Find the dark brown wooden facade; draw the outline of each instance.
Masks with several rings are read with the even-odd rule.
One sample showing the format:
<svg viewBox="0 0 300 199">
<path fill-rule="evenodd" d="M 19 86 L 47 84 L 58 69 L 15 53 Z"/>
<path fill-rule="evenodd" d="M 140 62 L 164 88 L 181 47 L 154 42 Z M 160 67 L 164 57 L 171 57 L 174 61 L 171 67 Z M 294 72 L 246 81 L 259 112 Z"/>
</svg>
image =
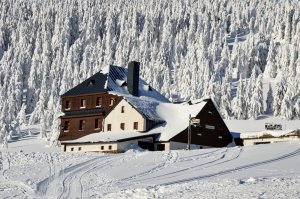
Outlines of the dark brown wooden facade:
<svg viewBox="0 0 300 199">
<path fill-rule="evenodd" d="M 102 131 L 102 125 L 104 117 L 122 100 L 122 97 L 110 94 L 106 92 L 100 93 L 86 94 L 80 95 L 66 96 L 62 96 L 62 111 L 65 115 L 61 117 L 61 127 L 59 139 L 60 141 L 71 140 L 77 139 L 86 135 Z"/>
<path fill-rule="evenodd" d="M 191 144 L 215 147 L 224 147 L 228 145 L 228 144 L 232 142 L 232 137 L 229 130 L 214 105 L 212 101 L 208 99 L 206 104 L 196 117 L 196 118 L 200 119 L 200 126 L 196 127 L 191 126 Z M 188 141 L 188 128 L 178 134 L 169 140 L 174 142 L 187 143 Z"/>
</svg>

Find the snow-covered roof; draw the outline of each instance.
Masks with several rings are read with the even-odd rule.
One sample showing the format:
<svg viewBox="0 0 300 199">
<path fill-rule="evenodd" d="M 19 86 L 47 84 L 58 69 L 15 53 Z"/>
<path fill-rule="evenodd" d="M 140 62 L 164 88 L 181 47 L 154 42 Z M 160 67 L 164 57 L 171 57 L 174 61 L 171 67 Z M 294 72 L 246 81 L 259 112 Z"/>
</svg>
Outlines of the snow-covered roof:
<svg viewBox="0 0 300 199">
<path fill-rule="evenodd" d="M 290 130 L 268 130 L 256 132 L 249 132 L 240 134 L 240 138 L 245 139 L 258 138 L 266 136 L 276 137 L 280 137 L 292 135 L 296 135 L 300 136 L 300 131 L 298 130 L 294 130 L 288 129 Z"/>
<path fill-rule="evenodd" d="M 155 101 L 152 101 L 145 98 L 130 97 L 126 96 L 125 99 L 127 101 L 140 113 L 146 118 L 150 120 L 159 121 L 163 121 L 163 119 L 158 115 L 156 110 L 159 105 L 159 102 Z"/>
<path fill-rule="evenodd" d="M 186 129 L 188 127 L 189 121 L 189 115 L 191 114 L 192 117 L 196 116 L 203 108 L 207 103 L 207 101 L 199 100 L 197 101 L 193 101 L 190 103 L 175 104 L 169 103 L 160 103 L 158 107 L 157 108 L 157 113 L 166 123 L 151 130 L 150 132 L 159 132 L 160 136 L 157 141 L 168 141 L 179 133 Z"/>
<path fill-rule="evenodd" d="M 106 67 L 103 71 L 99 71 L 102 72 L 100 73 L 107 74 L 107 81 L 105 85 L 105 87 L 109 93 L 114 94 L 115 94 L 129 98 L 131 97 L 135 98 L 144 99 L 149 101 L 153 100 L 156 101 L 165 102 L 169 102 L 164 96 L 151 87 L 146 82 L 141 79 L 139 79 L 139 96 L 135 97 L 129 94 L 127 87 L 127 74 L 128 70 L 127 68 L 111 65 L 110 65 L 108 69 Z"/>
<path fill-rule="evenodd" d="M 115 132 L 111 131 L 109 132 L 101 132 L 90 134 L 88 135 L 75 140 L 61 141 L 61 143 L 88 143 L 107 142 L 112 142 L 123 141 L 138 138 L 154 136 L 158 133 L 153 132 L 149 132 L 145 133 L 137 132 L 131 131 L 133 132 Z"/>
<path fill-rule="evenodd" d="M 145 100 L 139 100 L 134 97 L 130 98 L 125 96 L 125 99 L 138 106 L 141 111 L 142 109 L 141 107 L 145 108 L 144 114 L 147 113 L 149 117 L 157 118 L 157 117 L 166 122 L 159 125 L 148 132 L 144 133 L 136 132 L 102 132 L 91 134 L 75 140 L 68 141 L 64 141 L 61 143 L 76 143 L 99 142 L 108 142 L 119 141 L 136 138 L 144 136 L 157 135 L 157 141 L 168 141 L 179 133 L 186 129 L 188 126 L 189 114 L 193 117 L 197 115 L 207 103 L 207 101 L 200 100 L 194 101 L 187 103 L 178 104 L 159 102 L 154 101 L 150 102 Z M 150 108 L 150 112 L 146 112 L 148 103 L 153 103 L 153 107 Z M 150 115 L 154 113 L 156 115 Z"/>
</svg>

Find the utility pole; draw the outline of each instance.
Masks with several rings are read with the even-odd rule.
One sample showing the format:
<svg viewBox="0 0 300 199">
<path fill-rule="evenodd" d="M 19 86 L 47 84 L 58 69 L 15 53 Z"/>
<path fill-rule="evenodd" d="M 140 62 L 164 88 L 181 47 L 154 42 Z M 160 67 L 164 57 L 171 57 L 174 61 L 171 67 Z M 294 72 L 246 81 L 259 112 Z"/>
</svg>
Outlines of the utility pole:
<svg viewBox="0 0 300 199">
<path fill-rule="evenodd" d="M 189 118 L 188 133 L 188 141 L 187 150 L 190 150 L 191 148 L 191 115 L 190 113 Z"/>
</svg>

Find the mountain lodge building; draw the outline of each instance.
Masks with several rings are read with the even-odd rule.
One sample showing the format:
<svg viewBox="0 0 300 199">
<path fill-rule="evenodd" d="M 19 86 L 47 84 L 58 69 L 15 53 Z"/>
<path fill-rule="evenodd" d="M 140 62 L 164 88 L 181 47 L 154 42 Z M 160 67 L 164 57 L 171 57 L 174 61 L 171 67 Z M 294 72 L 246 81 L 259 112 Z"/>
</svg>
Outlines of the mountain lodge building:
<svg viewBox="0 0 300 199">
<path fill-rule="evenodd" d="M 62 111 L 64 115 L 60 117 L 61 121 L 61 127 L 59 139 L 63 151 L 125 151 L 129 146 L 134 144 L 150 150 L 161 150 L 182 149 L 186 148 L 187 144 L 188 115 L 191 114 L 200 119 L 201 125 L 197 127 L 191 127 L 192 131 L 191 137 L 194 148 L 218 147 L 223 147 L 232 142 L 232 137 L 226 125 L 219 114 L 211 100 L 202 100 L 179 104 L 170 103 L 167 99 L 145 82 L 139 78 L 139 63 L 133 61 L 128 64 L 128 69 L 121 67 L 110 65 L 109 68 L 102 70 L 68 91 L 61 96 L 62 100 Z"/>
</svg>

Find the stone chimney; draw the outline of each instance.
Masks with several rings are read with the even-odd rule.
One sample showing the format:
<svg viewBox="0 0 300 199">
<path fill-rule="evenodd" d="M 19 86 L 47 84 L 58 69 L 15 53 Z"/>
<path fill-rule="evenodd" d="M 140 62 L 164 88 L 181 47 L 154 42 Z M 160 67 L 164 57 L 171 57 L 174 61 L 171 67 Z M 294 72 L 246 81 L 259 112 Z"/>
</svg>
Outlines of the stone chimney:
<svg viewBox="0 0 300 199">
<path fill-rule="evenodd" d="M 132 61 L 128 63 L 127 83 L 127 87 L 130 94 L 134 96 L 139 96 L 139 89 L 138 91 L 139 85 L 139 71 L 140 63 L 135 61 Z"/>
</svg>

